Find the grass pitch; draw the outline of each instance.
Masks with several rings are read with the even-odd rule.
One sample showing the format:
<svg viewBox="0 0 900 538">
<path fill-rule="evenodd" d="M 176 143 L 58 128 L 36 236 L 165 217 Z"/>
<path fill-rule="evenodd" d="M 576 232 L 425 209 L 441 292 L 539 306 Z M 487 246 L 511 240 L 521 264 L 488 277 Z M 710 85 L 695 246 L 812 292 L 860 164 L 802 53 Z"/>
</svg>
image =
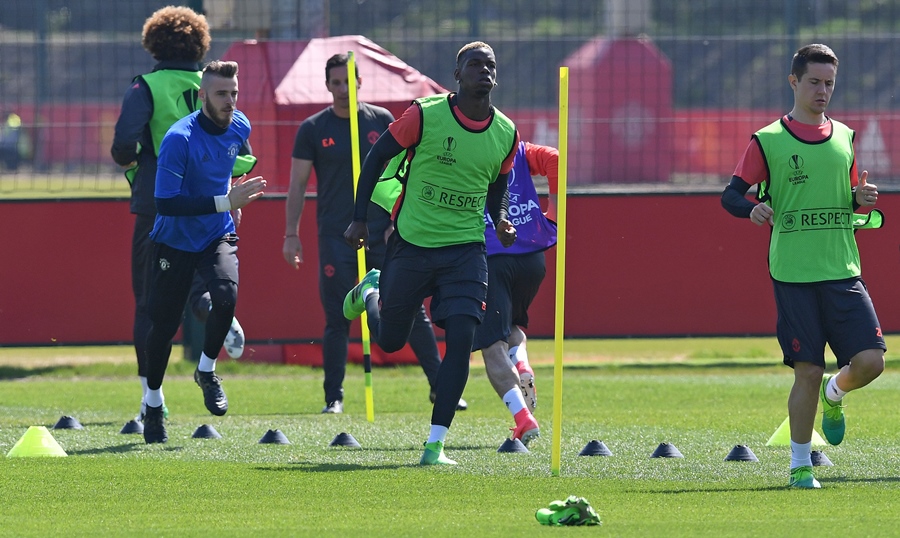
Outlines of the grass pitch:
<svg viewBox="0 0 900 538">
<path fill-rule="evenodd" d="M 225 362 L 218 366 L 232 407 L 224 418 L 207 414 L 200 391 L 190 378 L 193 364 L 174 360 L 164 386 L 170 416 L 168 444 L 145 446 L 141 436 L 119 434 L 122 425 L 136 414 L 138 387 L 129 348 L 0 349 L 0 451 L 4 456 L 30 425 L 53 426 L 62 415 L 75 416 L 84 430 L 49 430 L 70 456 L 63 458 L 0 458 L 0 536 L 74 535 L 273 536 L 533 536 L 557 533 L 620 536 L 785 536 L 833 534 L 839 536 L 895 536 L 900 528 L 897 418 L 892 411 L 900 406 L 900 376 L 893 371 L 898 361 L 889 355 L 888 371 L 871 386 L 847 397 L 848 436 L 839 447 L 820 447 L 835 466 L 816 468 L 822 491 L 787 490 L 789 448 L 764 446 L 786 415 L 786 401 L 792 378 L 770 339 L 715 339 L 711 340 L 569 341 L 564 375 L 561 477 L 550 474 L 553 392 L 552 343 L 529 343 L 536 369 L 542 437 L 533 442 L 527 454 L 497 453 L 513 421 L 493 391 L 476 356 L 465 395 L 471 409 L 458 413 L 447 442 L 447 454 L 461 465 L 451 468 L 424 468 L 417 466 L 430 419 L 427 382 L 416 366 L 374 370 L 375 423 L 366 422 L 361 367 L 348 368 L 344 415 L 322 416 L 321 369 Z M 534 510 L 569 495 L 585 496 L 602 517 L 602 527 L 561 530 L 538 525 Z M 725 457 L 736 444 L 748 445 L 760 462 L 724 462 Z M 580 449 L 594 439 L 605 442 L 613 456 L 579 457 Z M 649 457 L 662 441 L 676 445 L 684 459 L 655 459 Z M 292 443 L 288 446 L 257 443 L 269 429 L 280 429 Z M 330 442 L 342 431 L 355 436 L 362 448 L 331 447 Z M 215 427 L 222 439 L 193 439 L 192 432 L 203 423 Z"/>
<path fill-rule="evenodd" d="M 95 198 L 130 198 L 130 187 L 122 172 L 110 166 L 97 166 L 71 171 L 58 170 L 36 171 L 24 167 L 16 172 L 5 171 L 0 166 L 0 201 L 9 200 L 30 200 Z"/>
</svg>

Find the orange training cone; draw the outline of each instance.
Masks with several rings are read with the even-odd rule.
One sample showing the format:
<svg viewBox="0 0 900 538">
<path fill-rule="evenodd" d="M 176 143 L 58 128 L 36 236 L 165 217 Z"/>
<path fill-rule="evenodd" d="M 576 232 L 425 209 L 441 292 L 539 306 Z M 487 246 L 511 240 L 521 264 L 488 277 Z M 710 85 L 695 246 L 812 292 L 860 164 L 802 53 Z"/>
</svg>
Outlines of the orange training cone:
<svg viewBox="0 0 900 538">
<path fill-rule="evenodd" d="M 7 454 L 7 457 L 67 457 L 66 453 L 50 433 L 46 427 L 42 426 L 31 426 Z"/>
</svg>

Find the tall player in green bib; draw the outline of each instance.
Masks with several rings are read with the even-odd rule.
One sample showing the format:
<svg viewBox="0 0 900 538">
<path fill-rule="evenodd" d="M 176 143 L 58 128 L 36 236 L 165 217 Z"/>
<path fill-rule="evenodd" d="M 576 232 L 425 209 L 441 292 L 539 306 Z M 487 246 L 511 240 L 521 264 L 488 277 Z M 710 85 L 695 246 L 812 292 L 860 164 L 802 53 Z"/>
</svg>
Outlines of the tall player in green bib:
<svg viewBox="0 0 900 538">
<path fill-rule="evenodd" d="M 496 226 L 498 240 L 507 248 L 515 242 L 516 232 L 508 218 L 507 177 L 512 168 L 519 137 L 513 122 L 491 105 L 491 92 L 496 85 L 496 60 L 492 48 L 484 42 L 472 42 L 459 49 L 454 75 L 460 87 L 457 92 L 417 99 L 378 140 L 362 164 L 353 219 L 343 236 L 354 248 L 366 248 L 368 236 L 366 220 L 367 208 L 385 164 L 406 150 L 402 193 L 394 207 L 395 233 L 391 234 L 382 271 L 371 270 L 344 300 L 344 315 L 353 320 L 366 310 L 373 340 L 385 351 L 396 351 L 406 343 L 416 313 L 425 297 L 431 296 L 431 314 L 434 322 L 445 330 L 446 351 L 439 370 L 430 432 L 420 464 L 456 464 L 444 455 L 444 442 L 468 378 L 470 354 L 476 327 L 484 317 L 487 283 L 484 211 L 486 207 Z"/>
<path fill-rule="evenodd" d="M 826 45 L 812 44 L 800 48 L 794 56 L 788 81 L 795 95 L 792 112 L 755 133 L 722 197 L 722 204 L 733 216 L 748 218 L 758 226 L 769 224 L 771 231 L 768 259 L 778 313 L 777 336 L 784 355 L 784 363 L 794 369 L 794 383 L 788 400 L 791 440 L 791 468 L 789 486 L 797 488 L 820 488 L 811 468 L 811 439 L 819 400 L 823 406 L 822 430 L 827 440 L 836 446 L 843 440 L 845 429 L 843 398 L 848 392 L 866 386 L 883 372 L 886 347 L 872 301 L 861 278 L 860 259 L 854 234 L 853 213 L 862 206 L 870 208 L 877 203 L 878 188 L 867 181 L 867 170 L 858 175 L 853 144 L 855 132 L 824 114 L 835 87 L 839 59 Z M 834 375 L 825 375 L 824 349 L 827 342 L 836 357 L 840 371 Z M 758 184 L 756 204 L 744 198 L 751 185 Z"/>
</svg>

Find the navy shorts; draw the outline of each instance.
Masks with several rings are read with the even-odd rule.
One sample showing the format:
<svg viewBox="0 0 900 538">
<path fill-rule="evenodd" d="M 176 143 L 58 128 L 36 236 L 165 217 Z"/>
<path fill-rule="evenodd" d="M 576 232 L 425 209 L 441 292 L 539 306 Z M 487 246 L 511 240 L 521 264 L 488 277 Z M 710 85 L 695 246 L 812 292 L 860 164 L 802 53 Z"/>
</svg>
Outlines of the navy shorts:
<svg viewBox="0 0 900 538">
<path fill-rule="evenodd" d="M 839 368 L 847 365 L 856 354 L 869 349 L 887 349 L 873 305 L 864 282 L 859 277 L 846 280 L 811 284 L 792 284 L 773 281 L 778 318 L 777 325 L 777 337 L 783 352 L 785 364 L 792 367 L 797 362 L 806 362 L 825 367 L 825 344 L 829 345 L 836 358 Z"/>
<path fill-rule="evenodd" d="M 393 233 L 388 243 L 388 251 L 379 281 L 382 322 L 390 324 L 407 321 L 411 323 L 426 297 L 431 296 L 431 317 L 435 324 L 442 328 L 445 320 L 452 315 L 470 315 L 480 322 L 483 318 L 487 291 L 487 266 L 485 245 L 481 243 L 469 243 L 436 248 L 424 248 L 409 243 Z"/>
<path fill-rule="evenodd" d="M 472 350 L 484 349 L 500 340 L 508 342 L 512 324 L 528 328 L 528 309 L 537 293 L 546 274 L 546 265 L 544 251 L 521 255 L 496 255 L 488 258 L 488 276 L 487 305 L 483 322 L 477 328 Z"/>
</svg>

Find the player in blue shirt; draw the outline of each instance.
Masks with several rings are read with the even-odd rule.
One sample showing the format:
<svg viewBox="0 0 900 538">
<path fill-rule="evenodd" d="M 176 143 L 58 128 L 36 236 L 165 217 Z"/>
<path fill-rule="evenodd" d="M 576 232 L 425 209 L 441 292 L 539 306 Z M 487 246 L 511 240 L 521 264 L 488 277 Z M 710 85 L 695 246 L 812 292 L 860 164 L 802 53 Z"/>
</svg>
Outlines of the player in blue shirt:
<svg viewBox="0 0 900 538">
<path fill-rule="evenodd" d="M 243 207 L 262 196 L 266 182 L 261 176 L 248 179 L 244 175 L 232 187 L 231 173 L 240 149 L 249 137 L 251 129 L 248 119 L 235 108 L 238 95 L 237 62 L 213 61 L 204 69 L 199 92 L 202 108 L 173 124 L 163 139 L 158 156 L 155 198 L 158 213 L 151 235 L 154 245 L 154 261 L 149 303 L 152 327 L 148 337 L 147 352 L 149 365 L 144 437 L 146 443 L 165 443 L 167 439 L 162 405 L 164 400 L 161 387 L 171 350 L 172 340 L 177 331 L 196 271 L 204 281 L 211 297 L 212 309 L 206 322 L 203 351 L 194 378 L 203 391 L 206 408 L 214 415 L 221 416 L 227 412 L 228 404 L 219 379 L 215 374 L 215 362 L 233 320 L 238 284 L 237 238 L 231 211 Z"/>
</svg>

